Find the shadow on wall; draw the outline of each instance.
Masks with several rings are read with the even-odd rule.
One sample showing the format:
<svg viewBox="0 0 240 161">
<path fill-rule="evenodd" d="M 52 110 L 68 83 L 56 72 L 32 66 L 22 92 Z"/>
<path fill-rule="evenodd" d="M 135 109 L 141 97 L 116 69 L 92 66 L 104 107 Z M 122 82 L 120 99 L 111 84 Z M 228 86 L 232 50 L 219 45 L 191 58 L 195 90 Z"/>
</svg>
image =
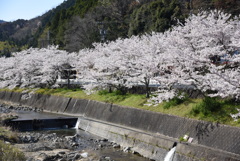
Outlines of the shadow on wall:
<svg viewBox="0 0 240 161">
<path fill-rule="evenodd" d="M 198 139 L 199 144 L 204 138 L 209 136 L 214 130 L 215 129 L 219 127 L 219 123 L 218 122 L 216 123 L 206 122 L 208 123 L 204 122 L 199 122 L 201 123 L 198 123 L 195 129 L 196 131 L 196 135 Z"/>
</svg>

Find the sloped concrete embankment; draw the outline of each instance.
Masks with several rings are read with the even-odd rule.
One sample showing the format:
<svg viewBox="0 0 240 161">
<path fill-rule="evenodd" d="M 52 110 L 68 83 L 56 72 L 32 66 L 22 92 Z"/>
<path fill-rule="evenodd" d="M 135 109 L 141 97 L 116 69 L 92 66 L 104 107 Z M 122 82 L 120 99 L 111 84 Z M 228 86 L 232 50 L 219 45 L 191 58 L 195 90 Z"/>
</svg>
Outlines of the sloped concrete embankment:
<svg viewBox="0 0 240 161">
<path fill-rule="evenodd" d="M 212 123 L 184 118 L 132 108 L 119 106 L 95 101 L 79 99 L 75 99 L 44 95 L 38 94 L 34 94 L 30 97 L 26 97 L 26 94 L 10 92 L 0 92 L 0 99 L 3 101 L 8 101 L 21 104 L 26 106 L 30 106 L 46 110 L 52 112 L 63 113 L 78 116 L 84 116 L 80 118 L 79 128 L 83 129 L 97 135 L 107 138 L 112 141 L 119 142 L 123 147 L 128 147 L 146 157 L 156 160 L 162 160 L 168 151 L 172 146 L 174 142 L 178 142 L 179 138 L 187 134 L 188 135 L 193 138 L 193 143 L 187 143 L 184 142 L 178 143 L 174 157 L 174 161 L 199 160 L 240 160 L 240 128 L 233 127 Z"/>
</svg>

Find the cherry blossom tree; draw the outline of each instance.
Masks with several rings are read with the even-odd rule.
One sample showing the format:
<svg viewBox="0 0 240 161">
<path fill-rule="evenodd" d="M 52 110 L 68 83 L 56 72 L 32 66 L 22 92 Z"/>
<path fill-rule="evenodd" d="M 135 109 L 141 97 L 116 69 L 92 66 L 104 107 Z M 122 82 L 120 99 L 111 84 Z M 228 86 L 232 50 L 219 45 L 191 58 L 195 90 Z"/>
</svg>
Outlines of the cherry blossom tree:
<svg viewBox="0 0 240 161">
<path fill-rule="evenodd" d="M 94 82 L 95 83 L 87 84 L 83 87 L 90 89 L 88 90 L 91 90 L 95 88 L 99 88 L 104 89 L 113 87 L 120 90 L 124 93 L 124 89 L 129 85 L 126 81 L 127 69 L 125 64 L 123 50 L 125 49 L 121 49 L 118 45 L 125 41 L 120 39 L 115 42 L 111 42 L 107 44 L 95 44 L 95 49 L 90 51 L 87 55 L 88 56 L 81 57 L 82 61 L 82 63 L 86 72 L 85 74 L 85 78 Z"/>
<path fill-rule="evenodd" d="M 125 39 L 119 39 L 110 42 L 93 44 L 94 48 L 81 50 L 77 53 L 69 53 L 52 46 L 45 49 L 30 49 L 13 54 L 13 57 L 7 58 L 2 57 L 0 67 L 0 87 L 7 87 L 11 88 L 18 87 L 29 87 L 56 86 L 57 75 L 65 70 L 64 64 L 73 67 L 78 71 L 78 78 L 85 90 L 92 91 L 102 89 L 117 89 L 124 93 L 130 88 L 134 86 L 144 85 L 146 89 L 146 96 L 150 97 L 150 86 L 153 82 L 159 86 L 158 90 L 151 99 L 152 102 L 159 103 L 177 96 L 182 97 L 178 90 L 186 87 L 199 90 L 205 95 L 216 97 L 240 99 L 240 54 L 237 54 L 240 48 L 240 22 L 238 18 L 233 18 L 229 15 L 219 11 L 211 11 L 209 12 L 201 12 L 195 15 L 191 15 L 186 19 L 184 24 L 179 24 L 168 31 L 164 33 L 154 33 L 147 35 L 135 36 Z"/>
<path fill-rule="evenodd" d="M 196 15 L 192 15 L 187 19 L 185 23 L 175 27 L 170 31 L 166 33 L 169 40 L 167 40 L 168 46 L 164 54 L 171 56 L 170 60 L 174 61 L 171 71 L 171 75 L 175 77 L 175 80 L 170 84 L 186 84 L 191 85 L 198 89 L 207 95 L 209 91 L 213 91 L 213 94 L 209 94 L 210 96 L 231 97 L 238 99 L 240 93 L 239 88 L 240 86 L 239 55 L 231 56 L 231 53 L 240 46 L 235 42 L 239 42 L 239 38 L 235 35 L 239 33 L 239 22 L 235 19 L 230 19 L 230 15 L 224 13 L 219 11 L 212 11 L 210 12 L 202 12 Z M 210 61 L 212 56 L 225 57 L 230 64 L 216 64 Z M 166 93 L 164 93 L 165 97 L 159 95 L 155 100 L 161 101 L 167 97 Z M 171 98 L 175 95 L 172 90 L 168 90 L 170 98 Z"/>
<path fill-rule="evenodd" d="M 1 87 L 8 87 L 12 88 L 17 87 L 34 87 L 51 86 L 55 84 L 58 75 L 61 70 L 63 70 L 63 64 L 69 63 L 73 65 L 75 64 L 74 61 L 75 53 L 70 54 L 65 51 L 59 50 L 55 47 L 50 47 L 46 49 L 35 49 L 31 48 L 27 50 L 13 54 L 13 57 L 7 58 L 1 58 L 2 63 L 0 68 L 1 70 L 1 76 L 2 80 L 0 82 Z"/>
</svg>

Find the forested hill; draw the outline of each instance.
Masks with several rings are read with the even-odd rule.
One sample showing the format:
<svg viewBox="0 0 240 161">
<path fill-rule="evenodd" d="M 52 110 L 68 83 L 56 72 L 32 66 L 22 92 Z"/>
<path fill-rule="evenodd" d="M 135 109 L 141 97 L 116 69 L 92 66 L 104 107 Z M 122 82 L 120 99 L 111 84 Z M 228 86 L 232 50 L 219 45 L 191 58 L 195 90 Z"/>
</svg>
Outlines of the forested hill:
<svg viewBox="0 0 240 161">
<path fill-rule="evenodd" d="M 39 42 L 40 41 L 42 37 L 40 36 L 44 33 L 45 27 L 46 29 L 50 25 L 52 20 L 56 14 L 56 13 L 60 12 L 65 9 L 67 9 L 75 5 L 76 0 L 68 0 L 66 1 L 65 1 L 57 7 L 50 10 L 44 14 L 30 20 L 29 21 L 20 19 L 15 21 L 11 22 L 0 23 L 0 56 L 3 55 L 9 55 L 10 52 L 17 51 L 31 47 L 40 47 Z"/>
<path fill-rule="evenodd" d="M 189 13 L 196 12 L 201 9 L 203 10 L 214 9 L 222 9 L 229 13 L 237 16 L 240 12 L 240 0 L 65 0 L 62 4 L 44 14 L 29 21 L 23 20 L 19 20 L 9 23 L 0 23 L 0 54 L 11 51 L 31 47 L 45 47 L 50 44 L 58 45 L 63 49 L 70 51 L 77 51 L 82 48 L 91 47 L 93 42 L 107 41 L 114 40 L 120 37 L 125 38 L 133 35 L 137 35 L 145 33 L 150 33 L 153 31 L 162 32 L 168 29 L 177 22 L 177 19 L 183 20 Z"/>
<path fill-rule="evenodd" d="M 0 20 L 0 23 L 4 23 L 6 21 Z"/>
</svg>

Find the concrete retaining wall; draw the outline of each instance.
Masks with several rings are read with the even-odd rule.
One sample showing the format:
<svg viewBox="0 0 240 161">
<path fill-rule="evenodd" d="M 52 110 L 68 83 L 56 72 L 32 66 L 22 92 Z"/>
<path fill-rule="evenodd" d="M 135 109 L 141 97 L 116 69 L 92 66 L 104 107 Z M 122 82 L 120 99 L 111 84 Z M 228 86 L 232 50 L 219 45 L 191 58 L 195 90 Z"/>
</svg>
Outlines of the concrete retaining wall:
<svg viewBox="0 0 240 161">
<path fill-rule="evenodd" d="M 151 154 L 145 155 L 158 161 L 159 155 L 153 155 L 153 153 L 157 153 L 162 154 L 167 152 L 167 149 L 171 147 L 173 143 L 186 134 L 193 138 L 193 142 L 187 145 L 183 143 L 179 144 L 177 149 L 178 153 L 178 160 L 183 160 L 195 158 L 204 158 L 207 160 L 240 160 L 240 128 L 233 127 L 212 123 L 183 118 L 159 113 L 156 113 L 128 107 L 124 107 L 100 102 L 81 99 L 75 99 L 44 95 L 38 94 L 34 94 L 30 97 L 26 97 L 27 94 L 8 92 L 0 92 L 0 99 L 4 101 L 8 101 L 34 107 L 43 109 L 48 111 L 69 114 L 77 116 L 83 116 L 90 119 L 102 122 L 101 125 L 96 126 L 96 123 L 92 123 L 92 126 L 88 126 L 87 130 L 92 129 L 90 132 L 101 135 L 114 140 L 111 134 L 119 135 L 118 138 L 124 134 L 118 134 L 119 129 L 109 132 L 108 127 L 112 126 L 121 128 L 128 128 L 129 131 L 133 130 L 142 131 L 141 132 L 154 137 L 147 139 L 153 141 L 147 141 L 138 135 L 139 132 L 133 132 L 130 138 L 135 138 L 134 141 L 138 140 L 139 144 L 137 144 L 133 147 L 140 147 L 136 150 L 141 152 L 141 147 L 149 146 L 156 142 L 155 135 L 161 135 L 163 141 L 169 138 L 169 139 L 159 146 L 154 146 L 155 148 L 150 148 Z M 81 128 L 86 130 L 87 125 L 91 125 L 91 121 L 85 121 L 85 123 L 80 124 Z M 161 147 L 162 150 L 155 150 L 156 147 Z M 132 145 L 128 138 L 127 140 L 122 142 L 127 142 Z M 98 126 L 102 127 L 99 130 Z M 98 129 L 97 131 L 93 129 Z M 127 132 L 128 134 L 132 132 Z"/>
<path fill-rule="evenodd" d="M 107 138 L 112 141 L 118 143 L 124 147 L 129 147 L 133 150 L 148 158 L 159 161 L 163 161 L 167 153 L 177 139 L 165 136 L 158 133 L 149 133 L 142 130 L 134 129 L 127 127 L 100 121 L 96 120 L 89 119 L 83 118 L 79 118 L 79 127 L 84 130 L 94 134 L 102 137 Z M 232 161 L 239 160 L 239 155 L 233 154 L 216 149 L 211 148 L 199 145 L 200 144 L 178 143 L 177 145 L 176 152 L 174 156 L 172 161 L 202 161 L 206 160 L 217 161 Z"/>
</svg>

